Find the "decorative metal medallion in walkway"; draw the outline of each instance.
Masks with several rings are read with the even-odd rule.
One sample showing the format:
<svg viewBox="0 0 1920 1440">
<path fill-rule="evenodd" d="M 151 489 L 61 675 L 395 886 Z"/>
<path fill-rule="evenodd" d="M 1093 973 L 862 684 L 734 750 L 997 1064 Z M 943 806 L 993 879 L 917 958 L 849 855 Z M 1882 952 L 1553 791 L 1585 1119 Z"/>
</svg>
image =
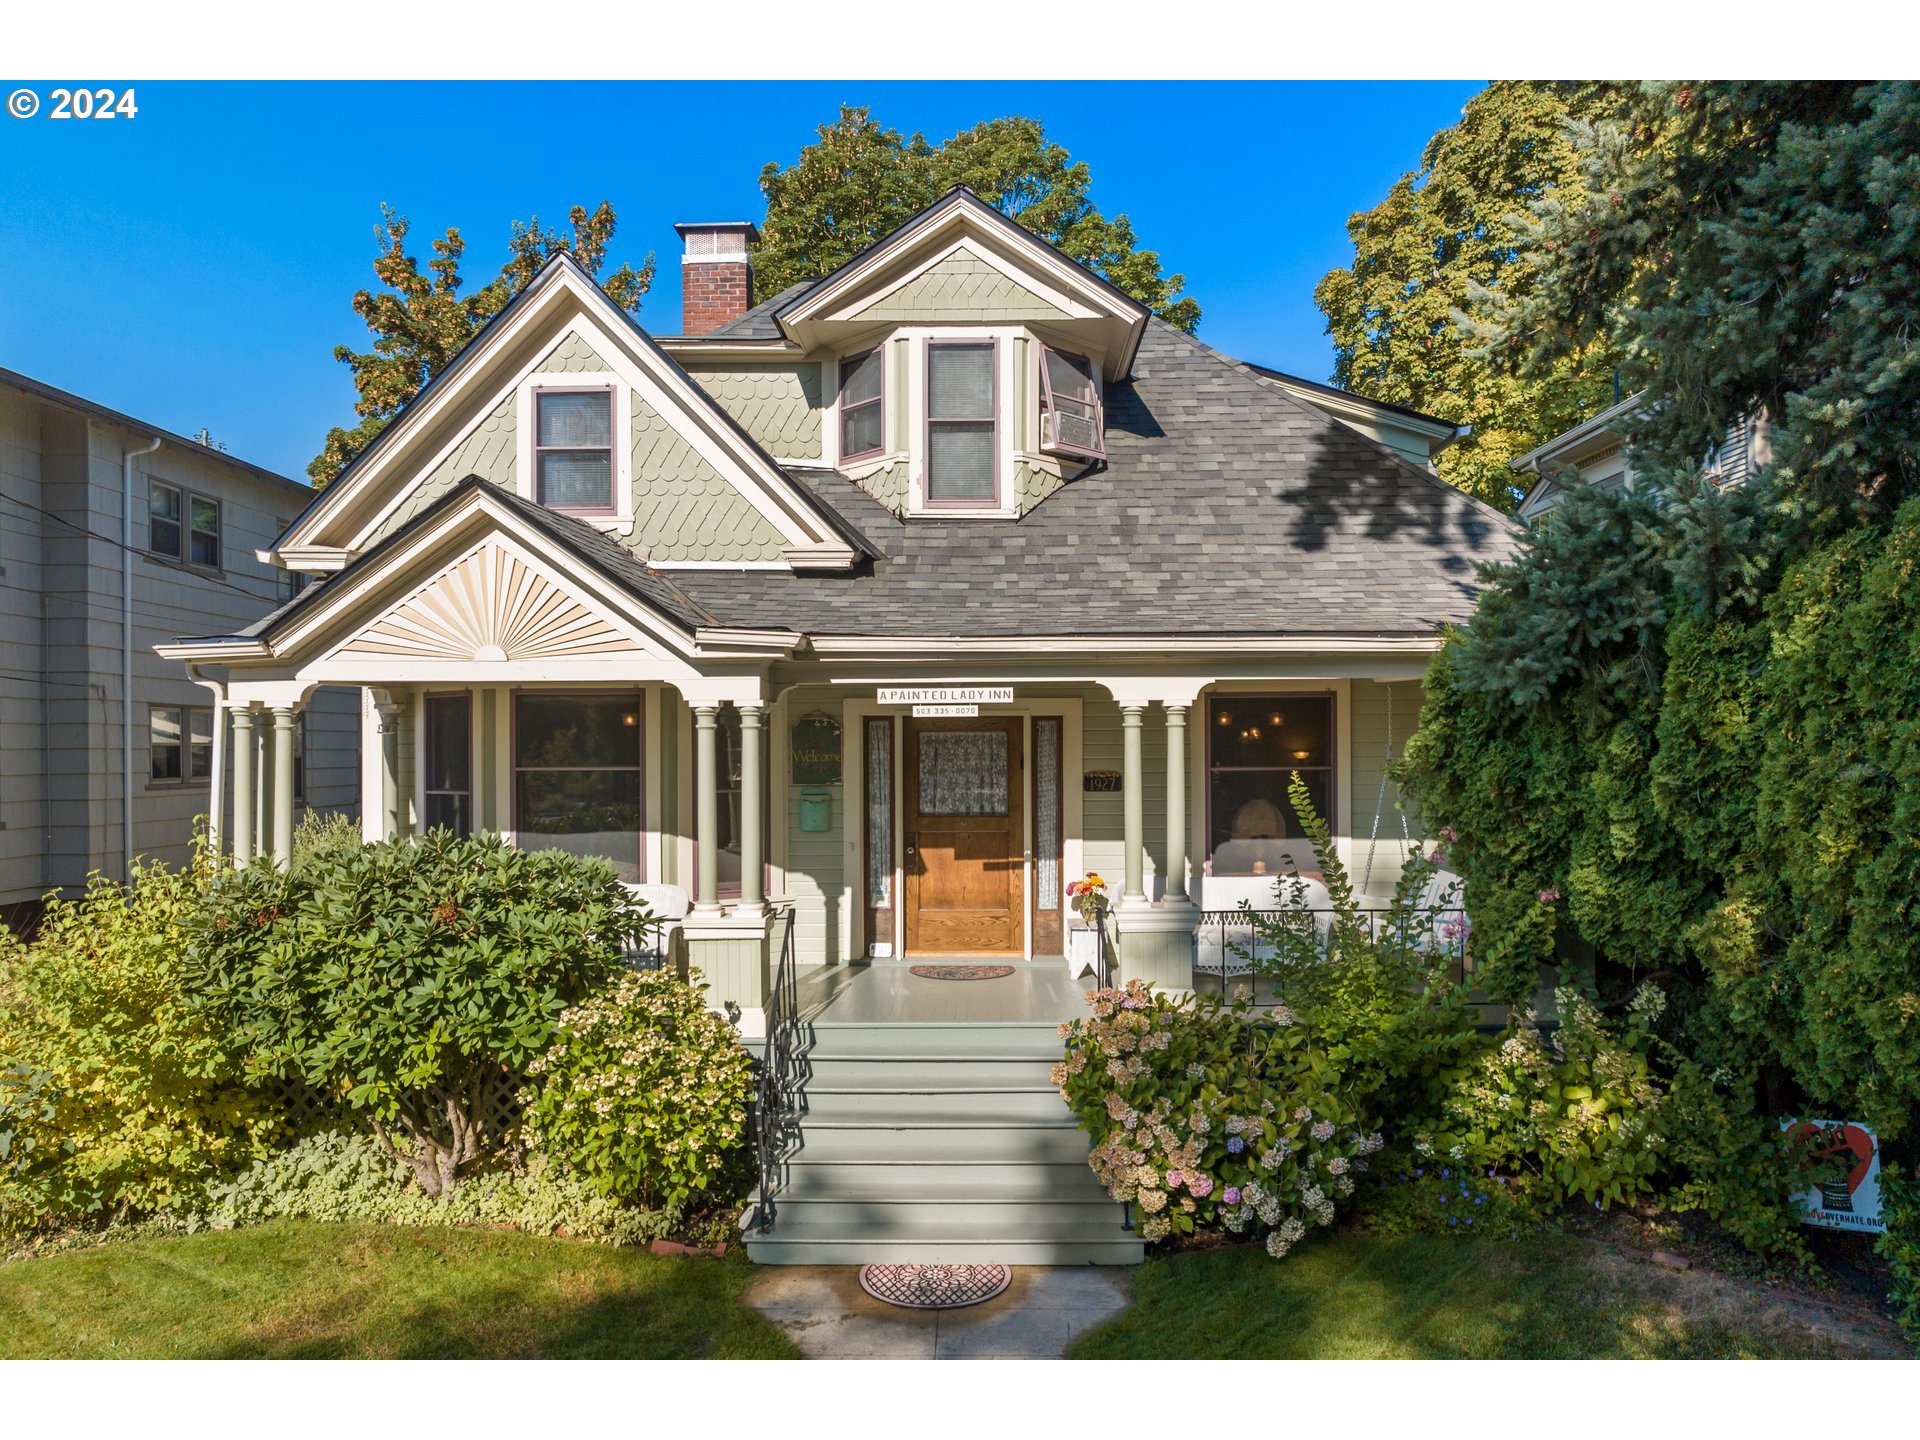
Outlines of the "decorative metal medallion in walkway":
<svg viewBox="0 0 1920 1440">
<path fill-rule="evenodd" d="M 910 967 L 909 974 L 922 978 L 956 981 L 969 981 L 999 979 L 1012 975 L 1014 971 L 1011 965 L 918 965 Z"/>
<path fill-rule="evenodd" d="M 1008 1289 L 1013 1275 L 1009 1266 L 998 1264 L 868 1264 L 859 1270 L 859 1284 L 869 1295 L 888 1304 L 907 1309 L 950 1309 L 975 1305 L 991 1299 Z"/>
</svg>

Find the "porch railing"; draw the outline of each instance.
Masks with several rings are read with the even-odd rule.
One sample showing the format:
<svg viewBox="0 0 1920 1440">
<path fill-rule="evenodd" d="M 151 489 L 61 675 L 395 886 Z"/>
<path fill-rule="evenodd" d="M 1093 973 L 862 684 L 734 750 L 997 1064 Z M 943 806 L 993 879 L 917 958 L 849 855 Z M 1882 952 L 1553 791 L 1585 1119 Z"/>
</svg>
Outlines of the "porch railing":
<svg viewBox="0 0 1920 1440">
<path fill-rule="evenodd" d="M 764 1232 L 773 1226 L 775 1211 L 774 1196 L 797 1122 L 797 1069 L 801 1045 L 794 910 L 786 906 L 776 918 L 777 950 L 764 1007 L 765 1039 L 754 1103 L 753 1130 L 757 1168 L 757 1201 L 751 1227 Z"/>
<path fill-rule="evenodd" d="M 1195 932 L 1195 973 L 1227 981 L 1283 975 L 1289 953 L 1298 953 L 1297 947 L 1310 946 L 1321 958 L 1332 958 L 1336 948 L 1338 912 L 1328 907 L 1204 911 Z M 1397 912 L 1389 907 L 1358 908 L 1354 916 L 1371 942 L 1394 941 L 1443 962 L 1453 983 L 1465 983 L 1471 976 L 1470 927 L 1464 910 L 1458 907 L 1430 907 Z"/>
</svg>

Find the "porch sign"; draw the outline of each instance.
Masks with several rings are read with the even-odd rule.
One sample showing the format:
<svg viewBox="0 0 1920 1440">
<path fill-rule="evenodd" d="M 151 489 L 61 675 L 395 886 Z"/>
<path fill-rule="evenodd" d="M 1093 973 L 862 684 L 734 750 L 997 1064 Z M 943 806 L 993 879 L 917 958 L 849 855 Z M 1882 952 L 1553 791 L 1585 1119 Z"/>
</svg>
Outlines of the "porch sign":
<svg viewBox="0 0 1920 1440">
<path fill-rule="evenodd" d="M 1801 1195 L 1802 1223 L 1819 1228 L 1876 1234 L 1885 1232 L 1880 1193 L 1880 1154 L 1875 1134 L 1863 1126 L 1847 1122 L 1787 1119 L 1781 1122 L 1790 1139 L 1811 1145 L 1816 1152 L 1846 1161 L 1849 1167 L 1843 1180 L 1809 1186 Z"/>
<path fill-rule="evenodd" d="M 1012 703 L 1014 696 L 1013 687 L 878 687 L 877 703 L 884 705 L 905 705 L 909 706 L 950 704 L 971 705 Z"/>
</svg>

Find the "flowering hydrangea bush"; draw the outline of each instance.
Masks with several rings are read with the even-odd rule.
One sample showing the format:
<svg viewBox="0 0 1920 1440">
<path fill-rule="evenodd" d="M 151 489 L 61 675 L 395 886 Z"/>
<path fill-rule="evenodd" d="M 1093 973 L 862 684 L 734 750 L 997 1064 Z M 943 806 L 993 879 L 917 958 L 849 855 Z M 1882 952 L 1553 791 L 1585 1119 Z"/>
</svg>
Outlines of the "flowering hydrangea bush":
<svg viewBox="0 0 1920 1440">
<path fill-rule="evenodd" d="M 705 1008 L 696 969 L 689 984 L 668 971 L 631 972 L 561 1016 L 559 1039 L 528 1066 L 529 1084 L 523 1093 L 528 1141 L 551 1160 L 560 1174 L 576 1177 L 609 1198 L 676 1211 L 698 1196 L 712 1192 L 743 1152 L 752 1082 L 750 1059 L 727 1020 Z"/>
<path fill-rule="evenodd" d="M 1561 1025 L 1550 1042 L 1542 1037 L 1530 1013 L 1495 1045 L 1480 1051 L 1455 1071 L 1437 1117 L 1411 1134 L 1412 1165 L 1419 1174 L 1446 1169 L 1507 1181 L 1524 1195 L 1552 1204 L 1576 1197 L 1604 1205 L 1631 1201 L 1652 1193 L 1666 1153 L 1676 1104 L 1670 1083 L 1654 1068 L 1655 1027 L 1666 1005 L 1663 992 L 1651 983 L 1640 986 L 1618 1028 L 1610 1028 L 1596 1007 L 1572 987 L 1555 991 Z"/>
<path fill-rule="evenodd" d="M 1054 1068 L 1053 1079 L 1095 1142 L 1089 1163 L 1114 1199 L 1136 1206 L 1148 1242 L 1214 1228 L 1266 1238 L 1267 1252 L 1278 1259 L 1314 1227 L 1332 1224 L 1338 1202 L 1350 1196 L 1382 1138 L 1362 1128 L 1351 1104 L 1339 1094 L 1337 1070 L 1298 1028 L 1211 997 L 1169 998 L 1136 979 L 1123 988 L 1090 992 L 1091 1017 L 1061 1026 L 1067 1056 Z"/>
</svg>

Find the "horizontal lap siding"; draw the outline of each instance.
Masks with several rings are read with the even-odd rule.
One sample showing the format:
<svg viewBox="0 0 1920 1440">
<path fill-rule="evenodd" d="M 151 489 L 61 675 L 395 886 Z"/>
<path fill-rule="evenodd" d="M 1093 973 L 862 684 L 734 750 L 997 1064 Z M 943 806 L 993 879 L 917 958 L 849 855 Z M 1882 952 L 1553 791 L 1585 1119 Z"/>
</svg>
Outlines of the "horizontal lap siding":
<svg viewBox="0 0 1920 1440">
<path fill-rule="evenodd" d="M 1382 795 L 1382 773 L 1389 747 L 1389 692 L 1391 688 L 1392 758 L 1399 760 L 1418 721 L 1423 691 L 1418 682 L 1403 682 L 1390 686 L 1373 680 L 1352 681 L 1350 774 L 1352 803 L 1352 878 L 1357 888 L 1366 880 L 1366 863 L 1377 803 L 1380 811 L 1377 846 L 1369 893 L 1388 896 L 1399 879 L 1408 849 L 1403 839 L 1400 788 L 1388 777 Z M 1419 819 L 1409 798 L 1404 818 L 1416 839 L 1420 833 Z"/>
</svg>

